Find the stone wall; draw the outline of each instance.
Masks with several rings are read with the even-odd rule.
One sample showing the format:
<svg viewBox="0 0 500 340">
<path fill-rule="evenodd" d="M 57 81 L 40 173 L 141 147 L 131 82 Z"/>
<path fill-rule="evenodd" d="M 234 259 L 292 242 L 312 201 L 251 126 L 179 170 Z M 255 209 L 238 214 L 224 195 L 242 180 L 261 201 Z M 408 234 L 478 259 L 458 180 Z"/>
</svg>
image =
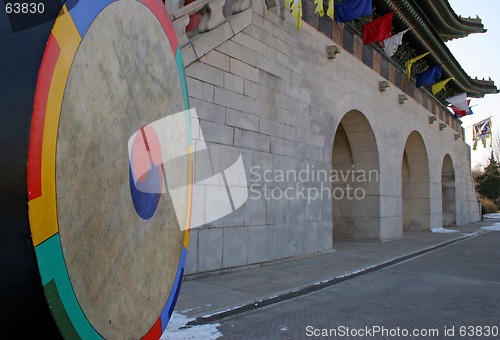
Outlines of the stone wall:
<svg viewBox="0 0 500 340">
<path fill-rule="evenodd" d="M 456 224 L 479 220 L 479 208 L 471 180 L 469 148 L 463 141 L 461 128 L 438 103 L 407 80 L 374 49 L 371 59 L 364 54 L 359 35 L 352 35 L 353 43 L 352 54 L 343 48 L 344 27 L 332 23 L 333 40 L 306 24 L 298 34 L 288 12 L 284 20 L 267 10 L 261 2 L 255 1 L 251 8 L 230 17 L 220 26 L 191 40 L 182 50 L 185 65 L 191 107 L 197 110 L 202 130 L 215 162 L 227 163 L 241 153 L 247 170 L 249 198 L 245 205 L 230 215 L 191 232 L 186 275 L 248 265 L 330 250 L 335 247 L 334 237 L 364 240 L 387 240 L 403 237 L 403 220 L 414 220 L 411 229 L 428 229 L 443 226 L 442 184 L 444 158 L 447 154 L 452 162 L 455 188 Z M 361 175 L 371 170 L 378 175 L 369 181 L 353 178 L 320 180 L 311 178 L 312 174 L 337 173 Z M 349 184 L 366 195 L 361 199 L 347 199 L 345 190 Z M 334 44 L 341 48 L 334 60 L 327 58 L 326 47 Z M 403 213 L 403 200 L 411 211 L 423 211 L 417 218 Z M 446 161 L 447 194 L 451 191 L 449 161 Z M 391 85 L 383 91 L 379 91 L 379 82 L 388 79 Z M 405 177 L 410 184 L 403 197 L 403 182 Z M 289 171 L 289 178 L 275 177 Z M 304 178 L 292 178 L 293 173 L 302 174 Z M 429 116 L 435 116 L 437 120 L 430 124 Z M 313 195 L 324 192 L 322 200 Z M 399 95 L 405 95 L 407 100 L 400 102 Z"/>
</svg>

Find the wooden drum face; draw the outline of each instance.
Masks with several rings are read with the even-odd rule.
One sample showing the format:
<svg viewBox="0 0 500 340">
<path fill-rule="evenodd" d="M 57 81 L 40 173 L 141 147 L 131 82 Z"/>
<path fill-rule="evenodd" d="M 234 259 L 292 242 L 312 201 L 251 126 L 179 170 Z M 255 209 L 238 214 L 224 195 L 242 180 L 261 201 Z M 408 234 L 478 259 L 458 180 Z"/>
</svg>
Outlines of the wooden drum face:
<svg viewBox="0 0 500 340">
<path fill-rule="evenodd" d="M 170 147 L 161 144 L 154 131 L 147 131 L 148 140 L 137 140 L 131 156 L 128 145 L 129 139 L 136 132 L 146 130 L 148 124 L 188 108 L 188 99 L 179 46 L 165 7 L 160 0 L 82 1 L 58 17 L 48 42 L 38 77 L 31 131 L 28 161 L 28 182 L 30 226 L 45 294 L 56 322 L 64 337 L 121 339 L 146 337 L 159 338 L 166 326 L 179 292 L 189 235 L 186 226 L 180 226 L 168 192 L 148 193 L 138 191 L 132 174 L 135 168 L 145 165 L 145 155 L 159 155 L 161 148 Z M 161 188 L 165 179 L 161 174 L 161 158 L 149 158 L 156 167 L 141 182 Z M 175 147 L 191 152 L 191 131 L 188 123 L 184 136 Z M 191 183 L 190 157 L 186 157 L 184 183 Z M 185 214 L 189 216 L 191 195 L 189 185 L 185 192 Z"/>
</svg>

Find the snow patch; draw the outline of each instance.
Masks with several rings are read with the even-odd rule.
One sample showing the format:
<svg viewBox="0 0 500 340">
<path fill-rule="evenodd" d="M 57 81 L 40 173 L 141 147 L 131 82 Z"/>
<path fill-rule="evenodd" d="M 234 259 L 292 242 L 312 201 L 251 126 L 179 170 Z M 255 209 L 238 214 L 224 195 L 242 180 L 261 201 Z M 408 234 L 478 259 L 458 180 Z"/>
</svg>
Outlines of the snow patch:
<svg viewBox="0 0 500 340">
<path fill-rule="evenodd" d="M 279 329 L 281 334 L 282 333 L 289 331 L 288 330 L 288 326 L 286 325 L 280 325 Z"/>
<path fill-rule="evenodd" d="M 221 334 L 217 328 L 221 325 L 219 323 L 215 324 L 211 324 L 192 326 L 188 326 L 184 328 L 188 322 L 195 320 L 194 318 L 190 318 L 174 311 L 170 319 L 166 329 L 160 339 L 163 340 L 186 340 L 191 339 L 196 340 L 200 339 L 215 340 L 222 336 L 222 332 Z"/>
<path fill-rule="evenodd" d="M 481 229 L 489 231 L 500 231 L 500 223 L 497 223 L 491 226 L 481 227 Z"/>
<path fill-rule="evenodd" d="M 485 214 L 484 213 L 483 218 L 488 219 L 500 219 L 500 213 L 493 213 L 491 214 Z"/>
<path fill-rule="evenodd" d="M 434 228 L 430 230 L 434 233 L 455 233 L 459 232 L 458 230 L 448 229 L 441 227 L 437 228 Z"/>
</svg>

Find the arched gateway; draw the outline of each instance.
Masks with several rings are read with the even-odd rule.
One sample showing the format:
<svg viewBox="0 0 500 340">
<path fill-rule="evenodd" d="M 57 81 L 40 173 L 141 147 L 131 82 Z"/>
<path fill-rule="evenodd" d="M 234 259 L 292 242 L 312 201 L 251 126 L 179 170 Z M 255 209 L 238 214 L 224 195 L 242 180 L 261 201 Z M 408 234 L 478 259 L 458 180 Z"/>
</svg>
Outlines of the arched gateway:
<svg viewBox="0 0 500 340">
<path fill-rule="evenodd" d="M 366 117 L 359 111 L 353 110 L 344 115 L 338 126 L 334 140 L 332 152 L 332 168 L 333 178 L 332 183 L 333 217 L 333 239 L 376 240 L 380 239 L 380 200 L 379 177 L 379 154 L 374 133 Z"/>
<path fill-rule="evenodd" d="M 455 174 L 454 169 L 453 162 L 449 154 L 446 154 L 443 160 L 441 180 L 442 188 L 442 204 L 443 222 L 443 226 L 451 226 L 456 225 L 456 203 L 455 180 Z"/>
<path fill-rule="evenodd" d="M 402 206 L 403 212 L 403 231 L 418 230 L 428 230 L 430 227 L 430 200 L 429 191 L 430 193 L 429 166 L 427 151 L 422 136 L 418 131 L 412 131 L 407 139 L 404 150 L 402 160 L 402 196 L 403 202 Z"/>
</svg>

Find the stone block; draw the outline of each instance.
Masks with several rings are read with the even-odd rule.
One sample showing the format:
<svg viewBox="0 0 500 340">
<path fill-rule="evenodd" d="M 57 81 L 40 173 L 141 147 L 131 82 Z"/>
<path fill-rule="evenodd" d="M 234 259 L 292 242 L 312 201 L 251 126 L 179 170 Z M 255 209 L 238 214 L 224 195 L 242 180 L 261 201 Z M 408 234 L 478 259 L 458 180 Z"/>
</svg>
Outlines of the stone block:
<svg viewBox="0 0 500 340">
<path fill-rule="evenodd" d="M 256 132 L 235 128 L 234 139 L 234 145 L 240 147 L 269 152 L 271 147 L 270 137 Z"/>
<path fill-rule="evenodd" d="M 224 73 L 224 88 L 237 93 L 243 94 L 244 86 L 243 78 L 234 75 L 230 73 Z"/>
<path fill-rule="evenodd" d="M 252 225 L 264 225 L 266 221 L 266 204 L 265 200 L 261 195 L 261 199 L 255 199 L 259 197 L 255 192 L 254 196 L 249 194 L 249 199 L 246 201 L 244 209 L 244 224 L 249 226 Z"/>
<path fill-rule="evenodd" d="M 226 124 L 229 126 L 236 127 L 240 128 L 259 132 L 259 117 L 252 114 L 247 113 L 235 110 L 228 108 L 226 111 Z"/>
<path fill-rule="evenodd" d="M 195 109 L 199 118 L 200 119 L 223 124 L 225 121 L 225 108 L 203 100 L 196 99 L 191 97 L 190 100 L 190 106 Z"/>
<path fill-rule="evenodd" d="M 279 66 L 279 76 L 282 80 L 286 82 L 290 82 L 292 73 L 292 71 L 290 68 L 280 65 Z"/>
<path fill-rule="evenodd" d="M 266 186 L 264 195 L 266 204 L 266 224 L 271 225 L 280 224 L 286 222 L 286 210 L 287 204 L 286 200 L 284 196 L 283 190 L 277 187 L 266 179 L 264 182 Z"/>
<path fill-rule="evenodd" d="M 228 227 L 223 229 L 223 267 L 226 268 L 242 266 L 247 264 L 247 243 L 248 245 L 247 228 L 245 227 Z"/>
<path fill-rule="evenodd" d="M 277 39 L 276 41 L 276 45 L 275 47 L 277 51 L 282 53 L 283 55 L 288 57 L 290 58 L 295 57 L 294 49 L 289 45 L 284 42 L 284 41 Z M 283 64 L 286 65 L 292 65 L 290 64 Z"/>
<path fill-rule="evenodd" d="M 317 225 L 317 251 L 321 251 L 319 252 L 331 250 L 333 246 L 333 235 L 332 230 L 333 230 L 331 221 L 327 221 L 329 222 L 318 222 Z"/>
<path fill-rule="evenodd" d="M 264 176 L 264 171 L 272 169 L 272 158 L 271 154 L 267 152 L 263 152 L 255 150 L 252 150 L 252 164 L 249 171 L 250 174 L 249 183 L 257 185 L 259 187 L 263 187 L 266 183 Z"/>
<path fill-rule="evenodd" d="M 198 229 L 191 229 L 190 232 L 189 242 L 185 268 L 183 273 L 187 275 L 197 273 L 198 269 Z"/>
<path fill-rule="evenodd" d="M 216 50 L 212 50 L 207 54 L 200 59 L 200 61 L 211 66 L 215 67 L 224 71 L 229 72 L 229 56 L 226 55 Z"/>
<path fill-rule="evenodd" d="M 354 224 L 355 220 L 354 217 L 350 217 L 336 216 L 334 209 L 333 222 L 333 238 L 341 240 L 354 240 Z M 335 204 L 334 207 L 335 209 Z"/>
<path fill-rule="evenodd" d="M 315 145 L 300 143 L 299 146 L 299 158 L 301 159 L 305 159 L 315 161 L 323 161 L 324 153 L 322 148 Z"/>
<path fill-rule="evenodd" d="M 225 125 L 212 122 L 204 120 L 200 120 L 200 125 L 206 142 L 212 142 L 221 144 L 232 145 L 233 143 L 234 132 L 234 128 Z"/>
<path fill-rule="evenodd" d="M 220 228 L 231 227 L 242 226 L 243 224 L 243 214 L 244 208 L 240 207 L 229 214 L 222 217 L 207 224 L 207 226 L 216 227 L 222 227 Z"/>
<path fill-rule="evenodd" d="M 186 82 L 188 90 L 190 96 L 199 99 L 203 99 L 203 87 L 204 83 L 198 80 L 191 77 L 186 77 Z"/>
<path fill-rule="evenodd" d="M 187 67 L 197 60 L 198 60 L 198 56 L 196 54 L 192 45 L 193 44 L 189 44 L 183 47 L 182 46 L 181 52 L 183 60 L 184 67 Z"/>
<path fill-rule="evenodd" d="M 262 29 L 264 26 L 260 27 L 256 25 L 252 25 L 250 26 L 244 30 L 245 33 L 262 42 L 270 47 L 274 48 L 276 43 L 276 39 L 271 32 L 266 31 Z"/>
<path fill-rule="evenodd" d="M 271 152 L 275 154 L 290 156 L 294 157 L 298 157 L 299 153 L 299 147 L 297 142 L 275 137 L 271 137 Z"/>
<path fill-rule="evenodd" d="M 275 59 L 277 63 L 286 67 L 290 67 L 290 65 L 293 65 L 293 60 L 291 56 L 282 52 L 278 50 L 276 50 L 275 55 Z"/>
<path fill-rule="evenodd" d="M 259 85 L 258 90 L 258 99 L 261 101 L 275 106 L 276 104 L 276 93 L 274 90 L 275 85 L 275 81 L 274 83 L 275 77 L 261 70 L 260 74 L 261 84 L 265 84 L 267 82 L 263 80 L 266 78 L 266 75 L 272 76 L 274 79 L 269 79 L 266 85 L 265 86 Z"/>
<path fill-rule="evenodd" d="M 252 24 L 252 9 L 248 9 L 240 13 L 238 13 L 234 15 L 229 18 L 229 22 L 234 33 L 236 34 L 238 33 Z"/>
<path fill-rule="evenodd" d="M 302 255 L 317 252 L 317 223 L 298 223 L 296 229 L 297 237 L 296 241 L 297 249 L 297 255 Z"/>
<path fill-rule="evenodd" d="M 278 39 L 282 41 L 291 46 L 295 46 L 298 42 L 298 37 L 293 35 L 289 33 L 283 29 L 275 25 L 274 30 L 274 36 Z"/>
<path fill-rule="evenodd" d="M 203 86 L 203 100 L 204 100 L 208 102 L 213 103 L 214 97 L 214 92 L 215 88 L 213 85 L 206 83 L 204 83 Z"/>
<path fill-rule="evenodd" d="M 259 81 L 259 73 L 258 69 L 253 66 L 234 58 L 230 58 L 230 72 L 241 77 L 252 81 L 258 83 Z"/>
<path fill-rule="evenodd" d="M 270 120 L 276 120 L 277 116 L 277 113 L 276 106 L 265 103 L 261 101 L 258 100 L 256 101 L 255 114 L 259 116 L 266 118 Z"/>
<path fill-rule="evenodd" d="M 186 75 L 192 78 L 215 85 L 219 87 L 223 87 L 224 77 L 223 79 L 224 74 L 223 71 L 212 66 L 199 62 L 197 62 L 192 64 L 186 68 Z"/>
<path fill-rule="evenodd" d="M 267 58 L 264 54 L 263 56 L 259 55 L 257 57 L 257 62 L 256 66 L 261 70 L 265 71 L 277 77 L 281 75 L 280 74 L 279 71 L 280 67 L 274 60 Z"/>
<path fill-rule="evenodd" d="M 260 86 L 256 83 L 252 81 L 245 79 L 244 80 L 244 90 L 243 94 L 245 95 L 253 98 L 256 99 L 259 97 L 259 88 Z"/>
<path fill-rule="evenodd" d="M 220 88 L 216 87 L 214 95 L 214 102 L 219 105 L 223 106 L 237 110 L 249 113 L 255 113 L 255 99 L 230 91 Z"/>
<path fill-rule="evenodd" d="M 260 122 L 259 131 L 262 133 L 273 136 L 277 137 L 284 138 L 284 129 L 285 125 L 272 120 L 269 120 L 265 118 L 260 118 Z"/>
<path fill-rule="evenodd" d="M 328 124 L 332 115 L 332 113 L 327 109 L 329 108 L 319 108 L 312 105 L 309 108 L 309 114 L 312 116 L 310 117 L 314 119 L 320 124 Z"/>
<path fill-rule="evenodd" d="M 289 125 L 293 126 L 300 129 L 309 130 L 310 117 L 301 114 L 296 112 L 287 110 L 282 108 L 278 108 L 277 113 L 277 121 Z"/>
<path fill-rule="evenodd" d="M 229 22 L 226 22 L 212 30 L 207 32 L 200 36 L 192 44 L 195 52 L 198 57 L 202 57 L 203 56 L 232 37 L 234 34 L 231 27 Z"/>
<path fill-rule="evenodd" d="M 284 134 L 283 138 L 290 140 L 296 140 L 296 128 L 292 126 L 284 124 Z"/>
<path fill-rule="evenodd" d="M 299 104 L 298 100 L 292 97 L 285 95 L 281 93 L 277 93 L 276 96 L 276 105 L 280 108 L 282 108 L 291 111 L 296 110 L 299 105 Z"/>
<path fill-rule="evenodd" d="M 235 41 L 228 40 L 218 47 L 217 50 L 233 58 L 241 61 L 247 64 L 252 66 L 256 66 L 256 59 L 257 53 L 239 44 L 234 42 Z"/>
<path fill-rule="evenodd" d="M 332 208 L 333 200 L 330 193 L 330 197 L 321 201 L 321 207 L 322 205 L 321 212 L 321 220 L 323 221 L 327 221 L 331 222 L 332 220 Z"/>
<path fill-rule="evenodd" d="M 270 261 L 273 259 L 273 236 L 272 227 L 268 226 L 248 226 L 248 264 L 260 263 Z"/>
<path fill-rule="evenodd" d="M 321 187 L 319 188 L 315 188 L 316 191 L 309 197 L 311 198 L 305 205 L 305 221 L 314 222 L 321 221 L 322 204 L 321 203 L 321 195 L 327 195 L 326 190 L 322 192 Z M 318 196 L 317 198 L 314 196 Z M 311 199 L 314 198 L 316 199 Z"/>
<path fill-rule="evenodd" d="M 273 234 L 273 259 L 280 259 L 294 256 L 298 255 L 297 244 L 297 237 L 298 237 L 296 228 L 297 229 L 296 225 L 292 224 L 280 224 L 272 226 Z"/>
<path fill-rule="evenodd" d="M 233 146 L 229 146 L 221 145 L 220 163 L 220 167 L 221 171 L 226 169 L 232 165 L 233 165 L 240 156 L 241 155 L 246 172 L 246 183 L 243 181 L 232 181 L 232 185 L 243 186 L 247 187 L 251 180 L 251 175 L 248 170 L 251 165 L 253 161 L 253 157 L 252 150 L 247 149 Z"/>
<path fill-rule="evenodd" d="M 380 223 L 380 239 L 381 241 L 399 238 L 403 237 L 403 233 L 402 226 L 403 223 L 402 216 L 397 216 L 393 217 L 387 217 L 381 218 Z"/>
<path fill-rule="evenodd" d="M 223 228 L 199 228 L 198 231 L 199 242 L 198 263 L 198 272 L 203 272 L 220 269 L 222 268 L 223 238 Z"/>
<path fill-rule="evenodd" d="M 266 44 L 243 32 L 241 32 L 234 36 L 232 40 L 237 43 L 248 48 L 249 49 L 261 55 L 265 56 L 266 54 Z"/>
<path fill-rule="evenodd" d="M 271 60 L 275 60 L 276 58 L 276 49 L 271 46 L 267 46 L 266 55 L 267 58 Z"/>
<path fill-rule="evenodd" d="M 355 217 L 354 232 L 354 238 L 358 240 L 380 240 L 380 221 L 378 218 L 366 217 Z"/>
</svg>

